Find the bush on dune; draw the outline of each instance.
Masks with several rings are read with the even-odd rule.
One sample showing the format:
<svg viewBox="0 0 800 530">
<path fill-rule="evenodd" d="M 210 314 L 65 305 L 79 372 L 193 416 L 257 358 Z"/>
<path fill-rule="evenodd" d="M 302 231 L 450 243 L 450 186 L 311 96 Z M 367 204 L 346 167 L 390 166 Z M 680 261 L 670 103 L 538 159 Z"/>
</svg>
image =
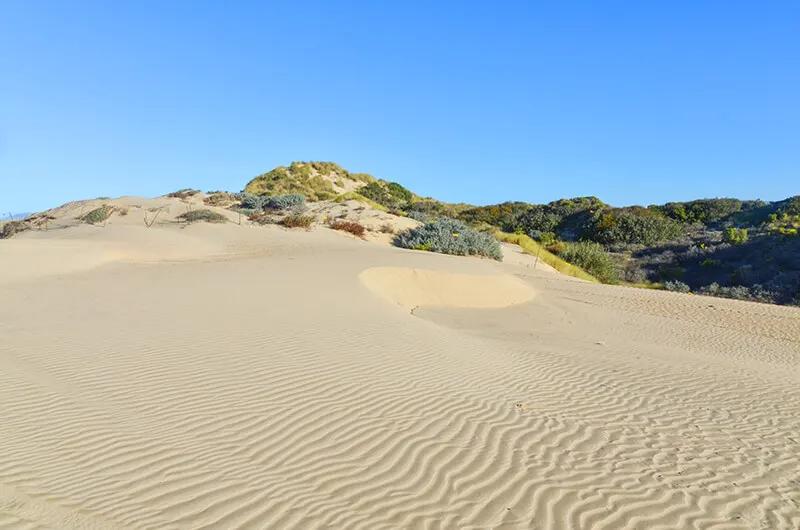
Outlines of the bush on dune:
<svg viewBox="0 0 800 530">
<path fill-rule="evenodd" d="M 22 221 L 18 221 L 12 220 L 4 223 L 0 229 L 0 239 L 7 239 L 12 237 L 17 234 L 27 230 L 30 228 L 26 222 Z"/>
<path fill-rule="evenodd" d="M 219 213 L 209 210 L 199 209 L 201 210 L 192 210 L 177 216 L 177 219 L 190 223 L 197 222 L 220 223 L 224 223 L 228 221 L 227 217 Z"/>
<path fill-rule="evenodd" d="M 312 216 L 295 213 L 296 214 L 291 214 L 285 217 L 280 221 L 282 225 L 288 228 L 309 228 L 313 224 L 316 219 Z"/>
<path fill-rule="evenodd" d="M 353 221 L 339 220 L 334 220 L 330 225 L 331 229 L 348 232 L 356 237 L 363 238 L 366 232 L 366 228 L 362 225 L 358 223 Z"/>
<path fill-rule="evenodd" d="M 97 224 L 101 223 L 105 221 L 111 216 L 114 211 L 113 207 L 106 205 L 95 209 L 94 209 L 83 215 L 79 218 L 80 220 L 90 224 Z"/>
<path fill-rule="evenodd" d="M 447 254 L 460 255 L 475 255 L 482 256 L 497 260 L 502 260 L 502 252 L 498 241 L 490 235 L 473 230 L 459 221 L 448 219 L 439 219 L 406 231 L 395 237 L 394 244 L 399 247 L 418 250 L 423 250 Z"/>
<path fill-rule="evenodd" d="M 587 241 L 581 241 L 579 242 L 565 242 L 559 250 L 558 255 L 565 260 L 578 266 L 597 278 L 602 282 L 611 284 L 618 283 L 618 274 L 616 266 L 610 255 L 604 250 L 603 246 L 598 243 Z"/>
</svg>

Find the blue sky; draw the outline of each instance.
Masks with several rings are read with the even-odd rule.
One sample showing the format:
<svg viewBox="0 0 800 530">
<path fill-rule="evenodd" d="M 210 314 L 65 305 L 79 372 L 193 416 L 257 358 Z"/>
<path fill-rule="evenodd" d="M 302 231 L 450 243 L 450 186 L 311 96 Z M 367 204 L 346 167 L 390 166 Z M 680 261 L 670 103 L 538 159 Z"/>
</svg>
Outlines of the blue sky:
<svg viewBox="0 0 800 530">
<path fill-rule="evenodd" d="M 449 201 L 483 204 L 512 200 L 544 202 L 568 196 L 595 195 L 615 205 L 647 204 L 721 195 L 776 200 L 800 192 L 800 2 L 668 2 L 375 2 L 69 1 L 4 0 L 0 12 L 0 211 L 41 210 L 71 200 L 100 196 L 159 195 L 181 187 L 240 190 L 251 177 L 296 160 L 332 160 L 349 169 L 400 182 L 417 193 Z"/>
</svg>

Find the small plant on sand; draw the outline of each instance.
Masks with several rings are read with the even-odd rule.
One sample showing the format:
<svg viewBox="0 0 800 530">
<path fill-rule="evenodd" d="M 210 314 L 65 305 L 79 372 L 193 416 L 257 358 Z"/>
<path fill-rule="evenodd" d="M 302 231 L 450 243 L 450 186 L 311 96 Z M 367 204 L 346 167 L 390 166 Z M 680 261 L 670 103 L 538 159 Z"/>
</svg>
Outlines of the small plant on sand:
<svg viewBox="0 0 800 530">
<path fill-rule="evenodd" d="M 114 208 L 105 204 L 104 206 L 94 209 L 83 215 L 79 218 L 80 220 L 90 224 L 97 224 L 105 222 L 112 214 L 114 212 Z"/>
<path fill-rule="evenodd" d="M 286 227 L 291 228 L 309 228 L 316 220 L 314 216 L 305 215 L 297 213 L 288 215 L 281 220 L 281 224 Z"/>
<path fill-rule="evenodd" d="M 183 189 L 167 194 L 166 196 L 171 198 L 186 199 L 201 192 L 198 190 L 190 189 Z"/>
<path fill-rule="evenodd" d="M 0 239 L 8 239 L 21 232 L 28 230 L 29 228 L 28 224 L 23 221 L 13 221 L 13 220 L 3 224 L 0 228 Z"/>
<path fill-rule="evenodd" d="M 191 210 L 177 216 L 177 219 L 190 223 L 197 222 L 220 223 L 224 223 L 228 221 L 227 217 L 219 213 L 209 210 L 199 209 L 201 210 Z"/>
<path fill-rule="evenodd" d="M 387 234 L 394 234 L 395 230 L 393 226 L 389 223 L 384 223 L 379 227 L 379 231 L 382 233 Z"/>
<path fill-rule="evenodd" d="M 275 216 L 269 213 L 263 212 L 254 212 L 247 216 L 248 220 L 256 224 L 261 225 L 274 224 L 277 222 Z"/>
<path fill-rule="evenodd" d="M 502 252 L 499 242 L 491 236 L 471 229 L 461 222 L 449 219 L 439 219 L 401 233 L 394 240 L 395 245 L 403 248 L 414 249 L 422 249 L 441 253 L 459 255 L 478 255 L 502 261 Z"/>
<path fill-rule="evenodd" d="M 363 238 L 367 229 L 362 225 L 358 223 L 353 221 L 339 220 L 334 220 L 330 225 L 331 228 L 335 230 L 344 231 L 349 233 L 356 237 Z"/>
</svg>

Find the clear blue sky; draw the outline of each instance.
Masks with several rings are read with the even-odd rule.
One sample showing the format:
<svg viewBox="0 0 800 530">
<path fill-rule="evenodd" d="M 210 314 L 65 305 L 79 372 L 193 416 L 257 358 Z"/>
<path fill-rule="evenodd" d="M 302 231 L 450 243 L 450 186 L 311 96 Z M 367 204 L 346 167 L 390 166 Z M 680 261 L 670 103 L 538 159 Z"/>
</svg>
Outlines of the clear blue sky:
<svg viewBox="0 0 800 530">
<path fill-rule="evenodd" d="M 2 0 L 0 14 L 0 210 L 39 210 L 77 199 L 128 194 L 155 196 L 183 187 L 240 190 L 251 177 L 295 160 L 332 160 L 349 169 L 400 182 L 416 192 L 444 200 L 484 204 L 510 200 L 544 202 L 567 196 L 596 195 L 613 204 L 646 204 L 722 195 L 773 200 L 800 193 L 800 3 L 791 1 L 555 2 L 403 2 L 79 1 Z"/>
</svg>

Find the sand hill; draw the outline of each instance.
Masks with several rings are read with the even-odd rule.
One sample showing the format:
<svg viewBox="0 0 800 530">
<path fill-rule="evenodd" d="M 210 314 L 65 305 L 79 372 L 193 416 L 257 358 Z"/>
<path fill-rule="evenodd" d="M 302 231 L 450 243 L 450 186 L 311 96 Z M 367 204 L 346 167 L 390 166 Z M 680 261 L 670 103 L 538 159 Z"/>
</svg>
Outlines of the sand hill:
<svg viewBox="0 0 800 530">
<path fill-rule="evenodd" d="M 206 205 L 204 193 L 185 198 L 127 198 L 76 202 L 48 212 L 40 227 L 0 242 L 0 391 L 0 529 L 230 529 L 234 528 L 449 529 L 547 529 L 800 528 L 800 309 L 594 284 L 563 276 L 505 245 L 503 262 L 403 250 L 388 246 L 388 233 L 416 223 L 352 201 L 311 204 L 316 217 L 343 216 L 370 227 L 364 240 L 316 224 L 309 231 L 251 224 L 233 212 Z M 193 209 L 208 209 L 227 217 L 225 224 L 181 223 L 178 216 Z M 103 224 L 89 225 L 75 219 L 106 204 L 115 211 Z"/>
</svg>

